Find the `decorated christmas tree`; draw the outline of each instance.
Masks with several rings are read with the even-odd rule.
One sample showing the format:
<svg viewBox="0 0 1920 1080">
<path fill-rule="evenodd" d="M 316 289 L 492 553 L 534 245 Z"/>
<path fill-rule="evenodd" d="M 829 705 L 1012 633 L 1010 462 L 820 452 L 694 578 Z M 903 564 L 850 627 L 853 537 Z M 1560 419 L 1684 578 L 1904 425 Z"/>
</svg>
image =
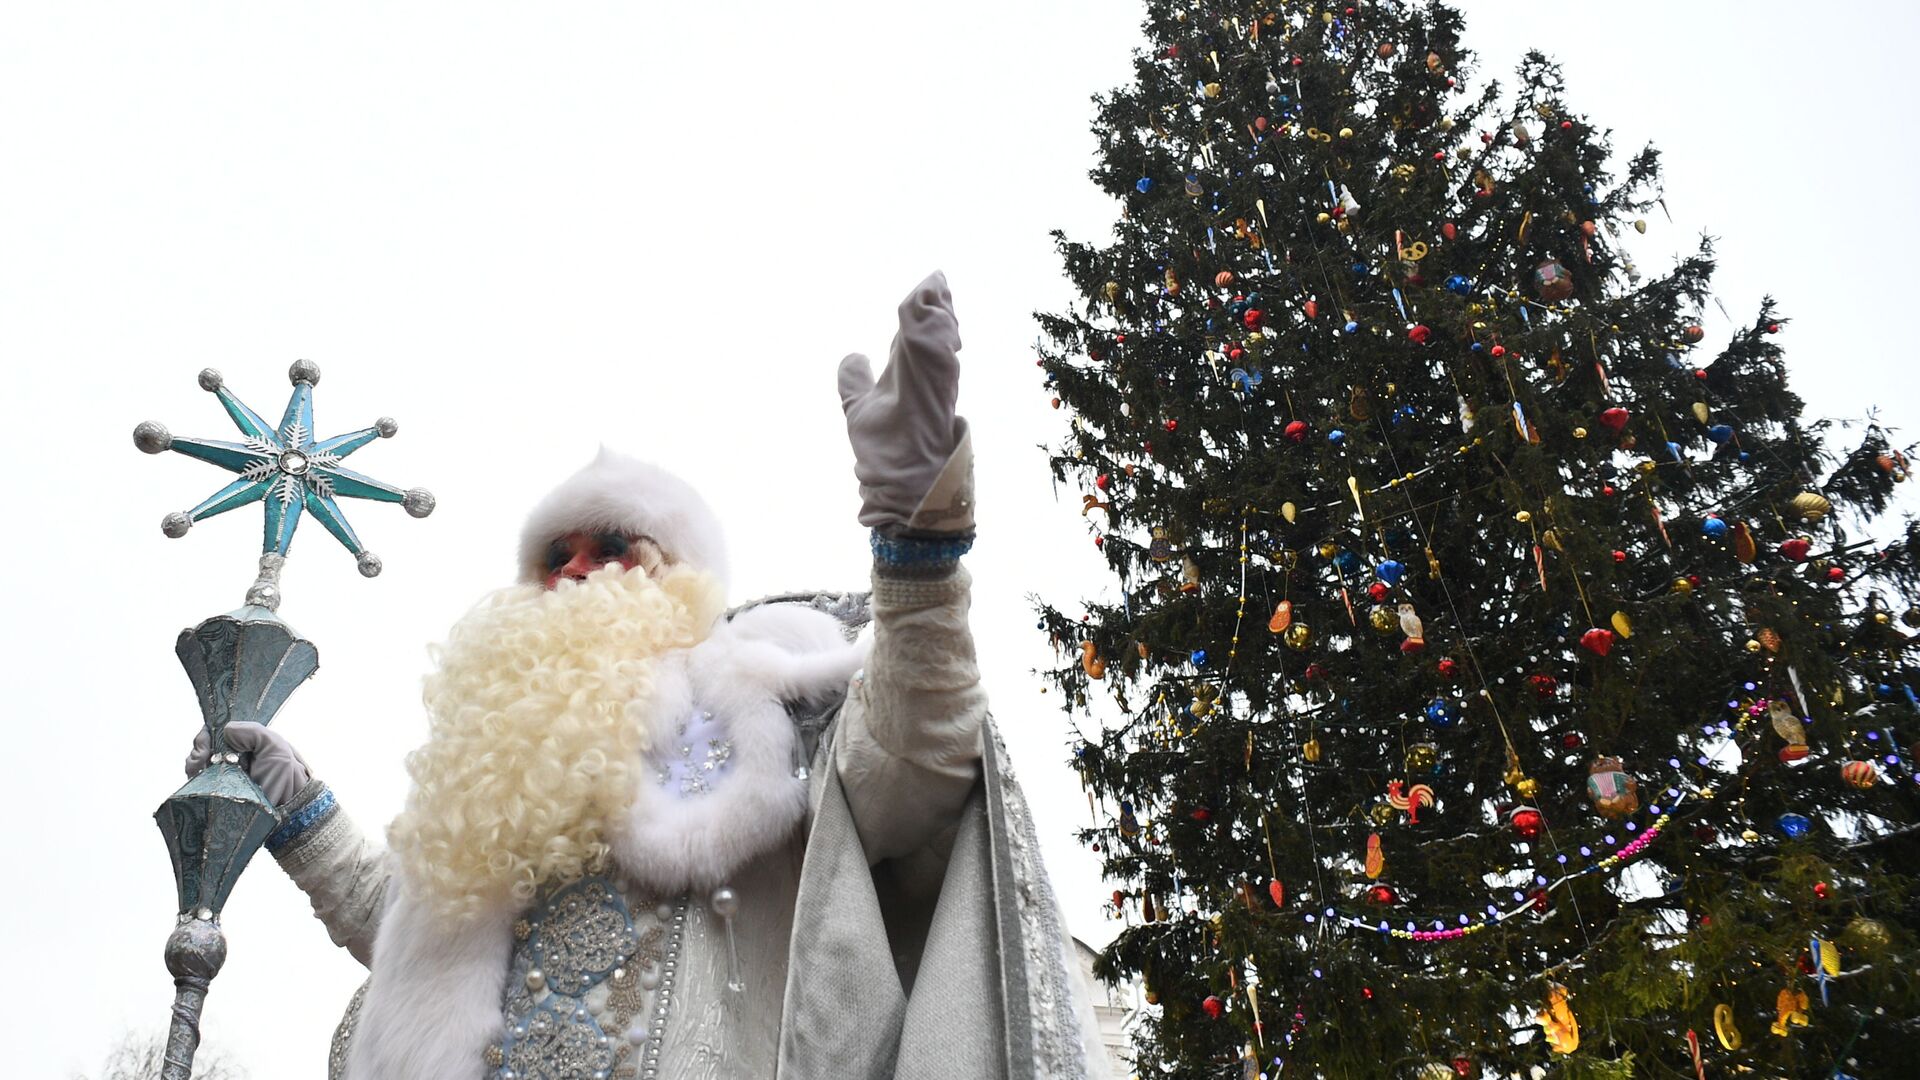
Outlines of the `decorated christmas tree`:
<svg viewBox="0 0 1920 1080">
<path fill-rule="evenodd" d="M 1256 5 L 1150 0 L 1135 82 L 1098 101 L 1099 182 L 1122 206 L 1110 243 L 1059 242 L 1081 304 L 1043 319 L 1045 381 L 1067 424 L 1051 468 L 1073 490 L 1115 582 L 1104 597 L 1043 597 L 1040 622 L 1062 661 L 1050 675 L 1082 736 L 1075 750 L 1121 929 L 1099 962 L 1105 978 L 1141 977 L 1154 1007 L 1136 1035 L 1142 1077 L 1901 1075 L 1920 1052 L 1916 785 L 1915 535 L 1887 516 L 1909 464 L 1887 431 L 1809 421 L 1789 388 L 1771 301 L 1726 337 L 1702 330 L 1714 260 L 1708 243 L 1672 266 L 1635 265 L 1640 234 L 1665 224 L 1656 152 L 1617 153 L 1605 129 L 1573 108 L 1554 64 L 1530 54 L 1510 82 L 1470 94 L 1460 15 L 1442 4 Z"/>
</svg>

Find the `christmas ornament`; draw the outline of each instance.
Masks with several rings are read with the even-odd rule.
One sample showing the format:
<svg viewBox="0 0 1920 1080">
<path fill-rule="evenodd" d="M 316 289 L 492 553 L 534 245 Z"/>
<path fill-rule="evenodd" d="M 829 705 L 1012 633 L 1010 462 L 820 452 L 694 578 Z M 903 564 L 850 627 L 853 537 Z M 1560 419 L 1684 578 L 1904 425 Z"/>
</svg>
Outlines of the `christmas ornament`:
<svg viewBox="0 0 1920 1080">
<path fill-rule="evenodd" d="M 1709 516 L 1703 520 L 1702 531 L 1707 537 L 1717 539 L 1725 536 L 1729 530 L 1728 524 L 1722 519 L 1716 516 Z"/>
<path fill-rule="evenodd" d="M 1316 763 L 1322 759 L 1322 747 L 1317 738 L 1309 738 L 1302 746 L 1302 757 L 1310 763 Z"/>
<path fill-rule="evenodd" d="M 1398 627 L 1398 620 L 1393 610 L 1383 605 L 1376 605 L 1369 611 L 1369 625 L 1376 632 L 1382 634 L 1392 634 Z"/>
<path fill-rule="evenodd" d="M 1604 657 L 1608 655 L 1613 647 L 1614 633 L 1606 629 L 1596 627 L 1588 630 L 1582 634 L 1580 641 L 1582 646 L 1597 656 Z"/>
<path fill-rule="evenodd" d="M 1805 537 L 1793 537 L 1780 544 L 1778 549 L 1780 554 L 1792 562 L 1798 563 L 1806 560 L 1811 547 L 1811 541 Z"/>
<path fill-rule="evenodd" d="M 1533 271 L 1533 281 L 1536 294 L 1545 303 L 1556 303 L 1567 299 L 1573 295 L 1574 283 L 1566 267 L 1557 260 L 1549 259 L 1538 264 Z"/>
<path fill-rule="evenodd" d="M 1150 560 L 1159 563 L 1170 561 L 1172 554 L 1172 543 L 1166 529 L 1161 527 L 1153 527 L 1148 552 Z"/>
<path fill-rule="evenodd" d="M 1832 502 L 1818 493 L 1808 491 L 1795 495 L 1790 504 L 1795 513 L 1807 521 L 1820 521 L 1832 511 Z"/>
<path fill-rule="evenodd" d="M 1807 1026 L 1811 1023 L 1808 1011 L 1810 1000 L 1803 990 L 1787 987 L 1781 989 L 1776 996 L 1776 1009 L 1777 1017 L 1770 1030 L 1777 1036 L 1786 1037 L 1791 1026 Z"/>
<path fill-rule="evenodd" d="M 1544 826 L 1544 818 L 1538 809 L 1524 805 L 1515 808 L 1508 819 L 1518 835 L 1526 839 L 1531 839 L 1540 835 Z"/>
<path fill-rule="evenodd" d="M 1429 772 L 1438 772 L 1439 752 L 1436 744 L 1423 742 L 1413 744 L 1408 747 L 1405 757 L 1407 770 L 1411 773 Z"/>
<path fill-rule="evenodd" d="M 1563 984 L 1553 983 L 1549 987 L 1546 1003 L 1536 1015 L 1543 1029 L 1549 1049 L 1556 1054 L 1564 1055 L 1573 1053 L 1579 1047 L 1579 1034 L 1577 1021 L 1569 1005 L 1570 993 Z"/>
<path fill-rule="evenodd" d="M 1820 992 L 1823 1006 L 1829 1004 L 1828 989 L 1830 980 L 1841 972 L 1839 949 L 1816 935 L 1810 938 L 1809 950 L 1813 975 Z"/>
<path fill-rule="evenodd" d="M 1637 780 L 1623 770 L 1620 760 L 1614 757 L 1603 756 L 1596 759 L 1590 767 L 1587 788 L 1589 798 L 1598 814 L 1610 819 L 1618 819 L 1634 813 L 1638 808 Z"/>
<path fill-rule="evenodd" d="M 1713 1012 L 1713 1021 L 1716 1038 L 1726 1050 L 1732 1051 L 1740 1049 L 1743 1043 L 1743 1039 L 1736 1025 L 1734 1012 L 1731 1006 L 1725 1003 L 1715 1005 Z"/>
<path fill-rule="evenodd" d="M 1806 836 L 1812 830 L 1812 821 L 1805 816 L 1795 813 L 1783 813 L 1776 820 L 1776 828 L 1785 836 L 1790 839 L 1800 839 Z"/>
<path fill-rule="evenodd" d="M 1855 916 L 1842 931 L 1842 940 L 1851 948 L 1869 956 L 1874 956 L 1886 950 L 1891 943 L 1891 936 L 1885 924 L 1876 919 L 1864 916 Z"/>
<path fill-rule="evenodd" d="M 1370 833 L 1367 840 L 1364 861 L 1364 869 L 1366 876 L 1370 879 L 1378 879 L 1384 871 L 1385 863 L 1380 834 L 1376 833 Z"/>
<path fill-rule="evenodd" d="M 1202 1001 L 1202 1007 L 1210 1018 L 1218 1019 L 1224 1013 L 1224 1005 L 1220 997 L 1210 995 Z"/>
<path fill-rule="evenodd" d="M 1402 780 L 1396 779 L 1389 782 L 1386 795 L 1387 803 L 1394 809 L 1408 814 L 1410 824 L 1418 824 L 1420 811 L 1423 807 L 1430 808 L 1435 805 L 1435 796 L 1432 788 L 1424 784 L 1416 784 L 1406 788 Z"/>
<path fill-rule="evenodd" d="M 1757 545 L 1751 531 L 1744 521 L 1735 523 L 1733 530 L 1734 539 L 1733 550 L 1736 557 L 1741 563 L 1750 564 L 1757 558 Z"/>
<path fill-rule="evenodd" d="M 1843 764 L 1840 770 L 1843 781 L 1854 788 L 1869 789 L 1875 786 L 1878 781 L 1878 775 L 1872 762 L 1860 760 L 1852 760 Z"/>
<path fill-rule="evenodd" d="M 1401 647 L 1403 652 L 1416 652 L 1425 647 L 1424 626 L 1411 603 L 1401 603 L 1398 607 L 1398 621 L 1401 632 L 1406 636 Z"/>
<path fill-rule="evenodd" d="M 1311 640 L 1311 632 L 1306 623 L 1295 622 L 1287 628 L 1282 638 L 1288 646 L 1297 650 L 1304 650 L 1309 644 Z"/>
<path fill-rule="evenodd" d="M 1433 727 L 1443 730 L 1450 729 L 1455 726 L 1460 718 L 1460 711 L 1458 705 L 1452 701 L 1444 698 L 1434 698 L 1424 709 L 1425 716 Z"/>
<path fill-rule="evenodd" d="M 1602 411 L 1597 418 L 1597 422 L 1603 427 L 1617 434 L 1625 428 L 1630 418 L 1629 412 L 1624 408 L 1616 406 Z"/>
<path fill-rule="evenodd" d="M 1686 344 L 1696 344 L 1704 339 L 1704 329 L 1697 325 L 1688 325 L 1683 328 L 1680 337 Z"/>
<path fill-rule="evenodd" d="M 1082 658 L 1081 663 L 1085 674 L 1090 678 L 1096 680 L 1103 679 L 1105 672 L 1105 664 L 1098 654 L 1098 645 L 1092 641 L 1086 641 L 1081 643 Z"/>
<path fill-rule="evenodd" d="M 1270 631 L 1277 634 L 1286 632 L 1292 623 L 1292 616 L 1293 606 L 1290 601 L 1282 600 L 1277 605 L 1268 623 L 1268 627 Z"/>
<path fill-rule="evenodd" d="M 1269 882 L 1268 893 L 1273 905 L 1277 908 L 1284 908 L 1285 890 L 1281 880 L 1274 879 Z"/>
</svg>

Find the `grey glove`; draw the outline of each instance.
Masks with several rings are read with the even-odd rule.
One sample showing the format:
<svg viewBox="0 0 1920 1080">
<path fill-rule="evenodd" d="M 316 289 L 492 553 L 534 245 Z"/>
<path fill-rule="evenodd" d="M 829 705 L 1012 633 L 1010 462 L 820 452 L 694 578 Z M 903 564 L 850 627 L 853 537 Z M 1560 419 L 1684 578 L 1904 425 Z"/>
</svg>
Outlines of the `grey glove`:
<svg viewBox="0 0 1920 1080">
<path fill-rule="evenodd" d="M 257 723 L 236 721 L 225 726 L 225 734 L 230 750 L 239 754 L 248 775 L 277 808 L 292 800 L 309 782 L 310 774 L 304 759 L 286 738 L 269 727 Z M 209 758 L 209 739 L 207 729 L 202 727 L 185 762 L 186 775 L 191 778 L 206 768 Z"/>
<path fill-rule="evenodd" d="M 945 276 L 937 271 L 920 283 L 898 308 L 899 328 L 891 344 L 887 366 L 876 383 L 866 355 L 849 354 L 840 364 L 838 382 L 862 498 L 861 525 L 886 530 L 905 528 L 921 532 L 962 533 L 973 530 L 971 459 L 967 422 L 955 413 L 958 388 L 960 339 Z"/>
</svg>

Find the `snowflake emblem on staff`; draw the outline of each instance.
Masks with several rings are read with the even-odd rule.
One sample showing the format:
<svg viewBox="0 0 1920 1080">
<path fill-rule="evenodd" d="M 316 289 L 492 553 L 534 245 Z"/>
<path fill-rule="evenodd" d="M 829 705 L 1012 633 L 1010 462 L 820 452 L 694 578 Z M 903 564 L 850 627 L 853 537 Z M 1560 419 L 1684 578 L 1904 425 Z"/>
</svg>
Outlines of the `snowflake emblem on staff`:
<svg viewBox="0 0 1920 1080">
<path fill-rule="evenodd" d="M 370 578 L 381 572 L 381 560 L 362 545 L 336 501 L 341 497 L 400 503 L 416 519 L 433 511 L 435 498 L 424 489 L 403 490 L 341 466 L 342 460 L 375 439 L 394 436 L 398 426 L 392 418 L 382 417 L 370 427 L 319 441 L 314 437 L 313 392 L 320 376 L 318 365 L 301 359 L 288 370 L 294 388 L 279 426 L 273 426 L 226 389 L 221 373 L 210 368 L 199 373 L 199 386 L 217 396 L 243 437 L 241 442 L 175 437 L 159 422 L 145 421 L 134 428 L 134 444 L 145 453 L 156 454 L 169 450 L 212 463 L 238 475 L 236 479 L 190 510 L 170 513 L 161 521 L 164 534 L 176 538 L 184 536 L 196 521 L 257 502 L 265 503 L 263 554 L 286 555 L 303 514 L 310 514 L 354 555 L 361 574 Z"/>
</svg>

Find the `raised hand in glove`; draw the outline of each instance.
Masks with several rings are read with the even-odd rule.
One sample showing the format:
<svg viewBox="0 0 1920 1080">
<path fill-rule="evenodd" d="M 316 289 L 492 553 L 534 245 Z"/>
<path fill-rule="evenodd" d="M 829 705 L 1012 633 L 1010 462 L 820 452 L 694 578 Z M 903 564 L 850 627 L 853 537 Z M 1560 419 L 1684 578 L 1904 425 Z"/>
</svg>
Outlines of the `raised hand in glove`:
<svg viewBox="0 0 1920 1080">
<path fill-rule="evenodd" d="M 275 807 L 284 806 L 310 782 L 309 769 L 300 754 L 285 737 L 267 726 L 251 722 L 236 721 L 226 725 L 225 734 L 230 750 L 241 755 L 241 763 L 249 776 Z M 210 757 L 208 731 L 202 727 L 185 762 L 186 775 L 191 778 L 206 768 Z"/>
<path fill-rule="evenodd" d="M 862 500 L 859 523 L 886 533 L 961 534 L 974 530 L 971 459 L 967 422 L 956 414 L 961 341 L 945 276 L 937 271 L 920 283 L 898 308 L 899 327 L 890 348 L 887 366 L 876 382 L 866 355 L 848 355 L 839 367 L 839 387 Z"/>
</svg>

